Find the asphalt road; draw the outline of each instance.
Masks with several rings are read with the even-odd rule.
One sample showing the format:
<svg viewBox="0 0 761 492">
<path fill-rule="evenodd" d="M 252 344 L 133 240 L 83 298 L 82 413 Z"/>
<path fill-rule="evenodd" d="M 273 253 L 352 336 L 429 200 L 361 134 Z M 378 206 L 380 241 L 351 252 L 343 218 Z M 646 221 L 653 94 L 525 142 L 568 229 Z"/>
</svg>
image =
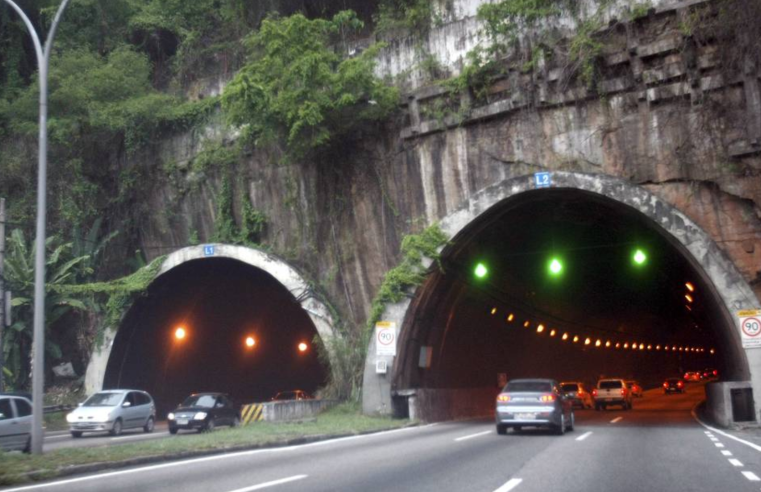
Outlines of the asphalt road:
<svg viewBox="0 0 761 492">
<path fill-rule="evenodd" d="M 690 386 L 686 395 L 664 395 L 657 391 L 648 392 L 644 398 L 636 400 L 632 411 L 578 411 L 576 431 L 559 437 L 537 429 L 499 437 L 491 421 L 472 421 L 437 424 L 291 447 L 249 451 L 84 476 L 7 490 L 74 491 L 129 491 L 248 492 L 256 490 L 291 491 L 387 491 L 391 490 L 507 492 L 588 491 L 761 491 L 761 452 L 715 431 L 704 428 L 692 418 L 691 409 L 702 397 L 702 385 Z"/>
<path fill-rule="evenodd" d="M 45 452 L 66 448 L 81 447 L 107 446 L 146 440 L 165 438 L 170 436 L 166 422 L 157 422 L 153 433 L 144 433 L 142 429 L 130 430 L 123 431 L 122 435 L 114 437 L 106 433 L 85 433 L 81 438 L 73 438 L 69 431 L 51 431 L 45 433 L 43 444 L 43 448 Z"/>
</svg>

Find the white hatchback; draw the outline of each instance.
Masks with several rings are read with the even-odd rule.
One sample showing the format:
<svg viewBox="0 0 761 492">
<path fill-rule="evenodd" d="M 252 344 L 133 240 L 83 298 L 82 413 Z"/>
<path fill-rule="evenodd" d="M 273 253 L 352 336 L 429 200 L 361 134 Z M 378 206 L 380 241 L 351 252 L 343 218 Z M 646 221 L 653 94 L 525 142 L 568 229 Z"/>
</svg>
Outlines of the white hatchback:
<svg viewBox="0 0 761 492">
<path fill-rule="evenodd" d="M 6 394 L 0 396 L 0 448 L 7 450 L 20 450 L 27 453 L 30 451 L 31 443 L 32 408 L 31 401 L 24 397 Z"/>
<path fill-rule="evenodd" d="M 101 432 L 106 431 L 113 435 L 120 435 L 123 429 L 143 428 L 144 432 L 153 432 L 155 424 L 156 412 L 154 401 L 148 393 L 138 390 L 106 390 L 94 394 L 66 417 L 72 436 L 76 438 L 81 437 L 84 432 Z"/>
</svg>

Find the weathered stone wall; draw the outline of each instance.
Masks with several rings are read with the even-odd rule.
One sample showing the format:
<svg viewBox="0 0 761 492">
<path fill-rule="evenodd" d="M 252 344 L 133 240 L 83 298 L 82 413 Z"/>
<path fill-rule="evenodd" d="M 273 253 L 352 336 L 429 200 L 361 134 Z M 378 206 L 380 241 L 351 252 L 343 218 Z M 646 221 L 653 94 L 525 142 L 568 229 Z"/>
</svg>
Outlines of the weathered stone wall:
<svg viewBox="0 0 761 492">
<path fill-rule="evenodd" d="M 325 292 L 344 320 L 357 327 L 364 321 L 384 273 L 396 264 L 402 237 L 446 216 L 481 189 L 505 179 L 547 169 L 609 174 L 642 185 L 680 210 L 701 226 L 728 255 L 761 297 L 761 110 L 758 69 L 732 78 L 718 70 L 714 46 L 696 46 L 679 31 L 678 21 L 695 2 L 663 2 L 646 19 L 619 25 L 609 38 L 602 64 L 603 78 L 594 92 L 577 83 L 565 85 L 561 69 L 548 64 L 530 72 L 513 70 L 493 85 L 485 101 L 464 100 L 472 108 L 464 115 L 435 115 L 425 109 L 444 96 L 442 90 L 413 83 L 401 118 L 385 127 L 366 129 L 337 154 L 293 165 L 280 165 L 277 150 L 258 150 L 244 157 L 232 175 L 235 189 L 269 217 L 264 242 L 275 253 L 299 266 Z M 188 164 L 204 139 L 217 130 L 211 128 L 165 142 L 141 160 L 151 177 L 146 194 L 151 213 L 140 226 L 142 245 L 154 256 L 186 245 L 191 229 L 204 241 L 213 233 L 215 199 L 222 171 L 192 172 Z M 433 50 L 455 45 L 461 54 L 470 46 L 465 40 L 477 35 L 477 22 L 471 17 L 432 30 L 428 48 Z M 404 70 L 405 49 L 413 49 L 402 41 L 392 46 L 401 61 L 382 61 L 381 70 Z M 470 15 L 477 1 L 453 3 Z M 165 163 L 176 163 L 169 173 Z"/>
</svg>

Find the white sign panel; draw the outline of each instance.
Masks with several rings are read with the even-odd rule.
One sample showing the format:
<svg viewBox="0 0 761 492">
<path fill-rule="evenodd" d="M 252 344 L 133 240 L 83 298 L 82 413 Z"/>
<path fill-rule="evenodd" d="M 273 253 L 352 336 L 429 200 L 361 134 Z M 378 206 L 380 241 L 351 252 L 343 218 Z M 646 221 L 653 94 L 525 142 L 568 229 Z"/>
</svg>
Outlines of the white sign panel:
<svg viewBox="0 0 761 492">
<path fill-rule="evenodd" d="M 376 355 L 396 356 L 396 344 L 397 340 L 396 323 L 384 321 L 378 321 L 375 326 Z"/>
<path fill-rule="evenodd" d="M 382 359 L 378 359 L 380 360 L 376 360 L 376 373 L 379 374 L 386 374 L 388 369 L 388 365 L 386 360 Z"/>
<path fill-rule="evenodd" d="M 744 348 L 754 348 L 761 347 L 761 309 L 757 310 L 751 310 L 739 311 L 738 315 L 740 322 L 742 344 Z"/>
</svg>

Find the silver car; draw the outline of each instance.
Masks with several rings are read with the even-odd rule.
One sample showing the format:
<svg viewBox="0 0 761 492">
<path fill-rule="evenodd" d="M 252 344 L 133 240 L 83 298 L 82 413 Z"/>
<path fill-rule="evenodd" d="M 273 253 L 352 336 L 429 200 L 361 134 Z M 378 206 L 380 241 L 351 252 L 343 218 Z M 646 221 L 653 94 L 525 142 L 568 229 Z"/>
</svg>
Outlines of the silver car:
<svg viewBox="0 0 761 492">
<path fill-rule="evenodd" d="M 525 427 L 547 427 L 551 429 L 557 434 L 562 435 L 566 430 L 573 431 L 575 423 L 575 418 L 571 400 L 565 397 L 557 381 L 549 379 L 516 379 L 508 382 L 497 398 L 495 416 L 497 433 L 502 435 L 507 434 L 507 429 L 511 428 L 518 431 Z"/>
<path fill-rule="evenodd" d="M 0 448 L 7 450 L 20 450 L 27 453 L 30 451 L 31 443 L 32 408 L 31 401 L 24 397 L 5 394 L 7 395 L 0 395 Z"/>
<path fill-rule="evenodd" d="M 106 390 L 94 394 L 66 417 L 72 436 L 76 438 L 81 437 L 84 432 L 107 432 L 115 436 L 121 434 L 123 429 L 142 428 L 146 433 L 153 432 L 156 418 L 156 408 L 152 398 L 147 392 L 136 390 Z"/>
</svg>

